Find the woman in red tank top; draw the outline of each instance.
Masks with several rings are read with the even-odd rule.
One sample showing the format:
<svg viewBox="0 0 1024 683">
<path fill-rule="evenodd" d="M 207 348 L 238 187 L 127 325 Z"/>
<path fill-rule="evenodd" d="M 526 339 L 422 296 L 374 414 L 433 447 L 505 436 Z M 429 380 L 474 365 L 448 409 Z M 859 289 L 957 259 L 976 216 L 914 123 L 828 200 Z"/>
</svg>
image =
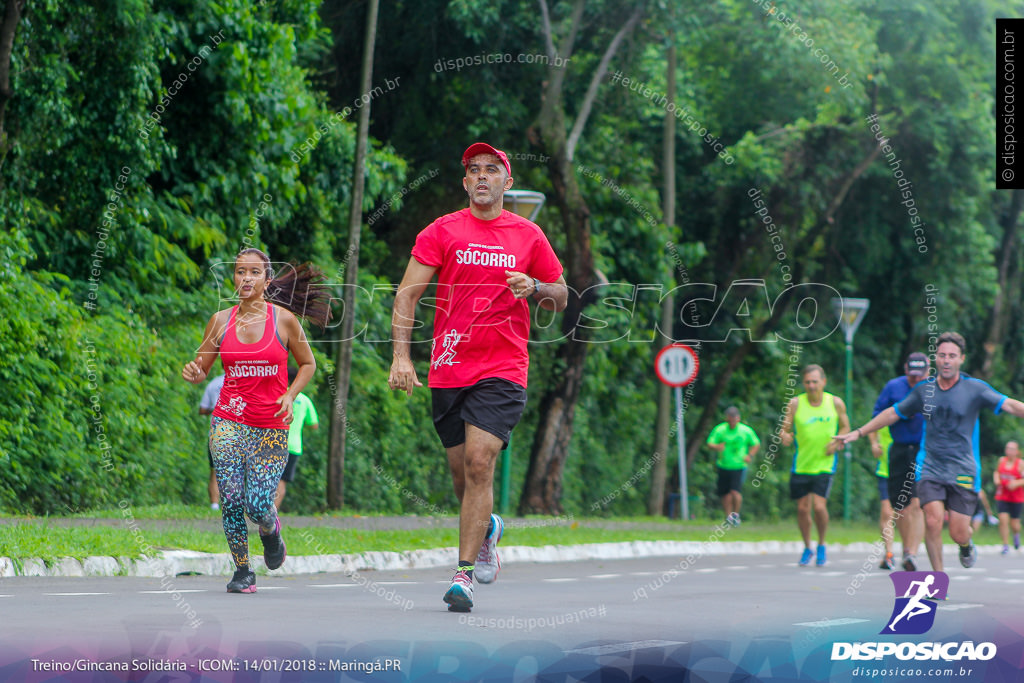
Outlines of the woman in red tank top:
<svg viewBox="0 0 1024 683">
<path fill-rule="evenodd" d="M 1016 441 L 1008 441 L 1005 447 L 1005 455 L 1000 458 L 994 475 L 1000 534 L 1003 542 L 1002 554 L 1009 554 L 1009 530 L 1014 531 L 1013 542 L 1015 549 L 1020 549 L 1021 513 L 1024 506 L 1024 463 L 1019 456 L 1019 447 Z"/>
<path fill-rule="evenodd" d="M 233 278 L 239 301 L 237 306 L 217 312 L 210 318 L 195 359 L 183 366 L 182 377 L 195 385 L 205 380 L 218 355 L 221 359 L 226 378 L 211 420 L 210 445 L 220 493 L 224 531 L 236 570 L 227 587 L 228 592 L 255 593 L 255 576 L 249 561 L 246 516 L 259 526 L 266 568 L 278 569 L 286 557 L 279 516 L 272 500 L 287 460 L 287 428 L 291 418 L 293 401 L 315 372 L 315 362 L 303 329 L 294 311 L 324 327 L 330 318 L 329 295 L 325 289 L 311 286 L 324 277 L 308 265 L 289 267 L 284 275 L 274 280 L 269 257 L 258 249 L 243 249 L 235 259 Z M 286 379 L 289 353 L 297 360 L 298 372 L 290 387 Z"/>
</svg>

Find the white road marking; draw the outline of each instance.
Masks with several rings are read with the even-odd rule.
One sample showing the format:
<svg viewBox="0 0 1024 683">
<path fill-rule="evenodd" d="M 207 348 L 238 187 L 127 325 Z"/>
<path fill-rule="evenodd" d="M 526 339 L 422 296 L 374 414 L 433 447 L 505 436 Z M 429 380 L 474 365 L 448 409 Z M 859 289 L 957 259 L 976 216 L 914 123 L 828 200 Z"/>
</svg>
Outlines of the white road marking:
<svg viewBox="0 0 1024 683">
<path fill-rule="evenodd" d="M 209 592 L 208 590 L 202 589 L 180 589 L 178 590 L 158 590 L 138 591 L 139 593 L 144 594 L 162 594 L 185 593 L 196 593 Z"/>
<path fill-rule="evenodd" d="M 376 585 L 402 585 L 417 584 L 420 582 L 408 581 L 375 581 Z"/>
<path fill-rule="evenodd" d="M 834 626 L 844 625 L 867 622 L 867 619 L 851 618 L 838 618 L 840 619 L 823 620 L 811 622 L 802 622 L 793 624 L 796 626 L 803 626 L 821 628 L 826 628 Z"/>
<path fill-rule="evenodd" d="M 64 593 L 44 593 L 44 595 L 55 596 L 84 596 L 105 595 L 109 595 L 112 593 L 106 592 L 66 592 Z"/>
<path fill-rule="evenodd" d="M 972 608 L 983 607 L 983 604 L 972 604 L 968 603 L 960 604 L 950 604 L 940 603 L 936 606 L 944 611 L 955 611 Z"/>
<path fill-rule="evenodd" d="M 604 579 L 617 578 L 622 576 L 622 574 L 613 573 L 615 574 L 607 574 L 591 575 L 587 578 L 598 579 Z"/>
<path fill-rule="evenodd" d="M 576 578 L 546 578 L 541 581 L 548 582 L 573 582 L 579 580 Z"/>
<path fill-rule="evenodd" d="M 642 649 L 657 648 L 673 645 L 683 645 L 687 641 L 645 640 L 625 643 L 613 644 L 569 650 L 565 650 L 566 654 L 578 654 L 601 655 L 624 653 Z"/>
</svg>

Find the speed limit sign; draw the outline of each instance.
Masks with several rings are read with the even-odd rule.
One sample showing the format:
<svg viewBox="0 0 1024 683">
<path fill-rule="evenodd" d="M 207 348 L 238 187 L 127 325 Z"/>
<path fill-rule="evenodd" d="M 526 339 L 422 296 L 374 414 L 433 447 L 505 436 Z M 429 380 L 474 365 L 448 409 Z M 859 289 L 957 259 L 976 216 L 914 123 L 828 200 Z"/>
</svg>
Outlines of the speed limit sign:
<svg viewBox="0 0 1024 683">
<path fill-rule="evenodd" d="M 683 387 L 693 382 L 697 375 L 699 367 L 698 357 L 692 348 L 683 344 L 673 344 L 663 348 L 656 356 L 655 365 L 656 372 L 659 378 L 664 384 L 674 387 Z"/>
</svg>

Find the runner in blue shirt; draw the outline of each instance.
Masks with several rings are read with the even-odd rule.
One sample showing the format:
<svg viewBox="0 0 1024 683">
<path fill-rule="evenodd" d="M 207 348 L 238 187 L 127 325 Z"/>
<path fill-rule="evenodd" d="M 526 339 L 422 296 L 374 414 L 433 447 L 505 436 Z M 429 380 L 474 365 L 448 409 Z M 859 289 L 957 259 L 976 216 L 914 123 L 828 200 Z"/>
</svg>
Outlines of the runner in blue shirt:
<svg viewBox="0 0 1024 683">
<path fill-rule="evenodd" d="M 888 482 L 887 497 L 892 507 L 903 546 L 902 566 L 905 571 L 916 571 L 916 555 L 923 533 L 922 511 L 915 491 L 916 463 L 924 430 L 924 417 L 917 413 L 907 419 L 901 419 L 890 427 L 892 442 L 887 453 L 882 453 L 876 433 L 869 434 L 872 450 L 876 458 L 888 458 Z M 873 416 L 898 403 L 908 396 L 916 385 L 928 375 L 929 365 L 928 358 L 923 352 L 910 353 L 904 366 L 905 375 L 890 380 L 880 393 L 874 406 Z"/>
</svg>

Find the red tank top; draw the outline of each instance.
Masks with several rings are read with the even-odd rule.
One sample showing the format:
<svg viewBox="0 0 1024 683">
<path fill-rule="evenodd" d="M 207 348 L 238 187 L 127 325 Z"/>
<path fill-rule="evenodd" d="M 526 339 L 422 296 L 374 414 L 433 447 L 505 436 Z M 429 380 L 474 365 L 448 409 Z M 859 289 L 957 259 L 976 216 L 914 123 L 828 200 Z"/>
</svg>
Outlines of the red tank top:
<svg viewBox="0 0 1024 683">
<path fill-rule="evenodd" d="M 1024 503 L 1024 487 L 1019 487 L 1011 491 L 1007 487 L 1007 482 L 1024 477 L 1021 471 L 1022 458 L 1017 457 L 1011 466 L 1006 457 L 1002 457 L 999 462 L 998 467 L 999 484 L 995 496 L 996 500 L 1014 503 Z"/>
<path fill-rule="evenodd" d="M 235 326 L 238 307 L 232 308 L 225 334 L 220 346 L 220 355 L 225 373 L 224 383 L 216 406 L 213 412 L 214 416 L 255 427 L 266 428 L 287 428 L 282 415 L 274 417 L 280 406 L 276 401 L 287 389 L 287 366 L 288 352 L 276 332 L 276 308 L 268 302 L 266 321 L 262 337 L 258 342 L 247 344 L 239 341 Z"/>
</svg>

